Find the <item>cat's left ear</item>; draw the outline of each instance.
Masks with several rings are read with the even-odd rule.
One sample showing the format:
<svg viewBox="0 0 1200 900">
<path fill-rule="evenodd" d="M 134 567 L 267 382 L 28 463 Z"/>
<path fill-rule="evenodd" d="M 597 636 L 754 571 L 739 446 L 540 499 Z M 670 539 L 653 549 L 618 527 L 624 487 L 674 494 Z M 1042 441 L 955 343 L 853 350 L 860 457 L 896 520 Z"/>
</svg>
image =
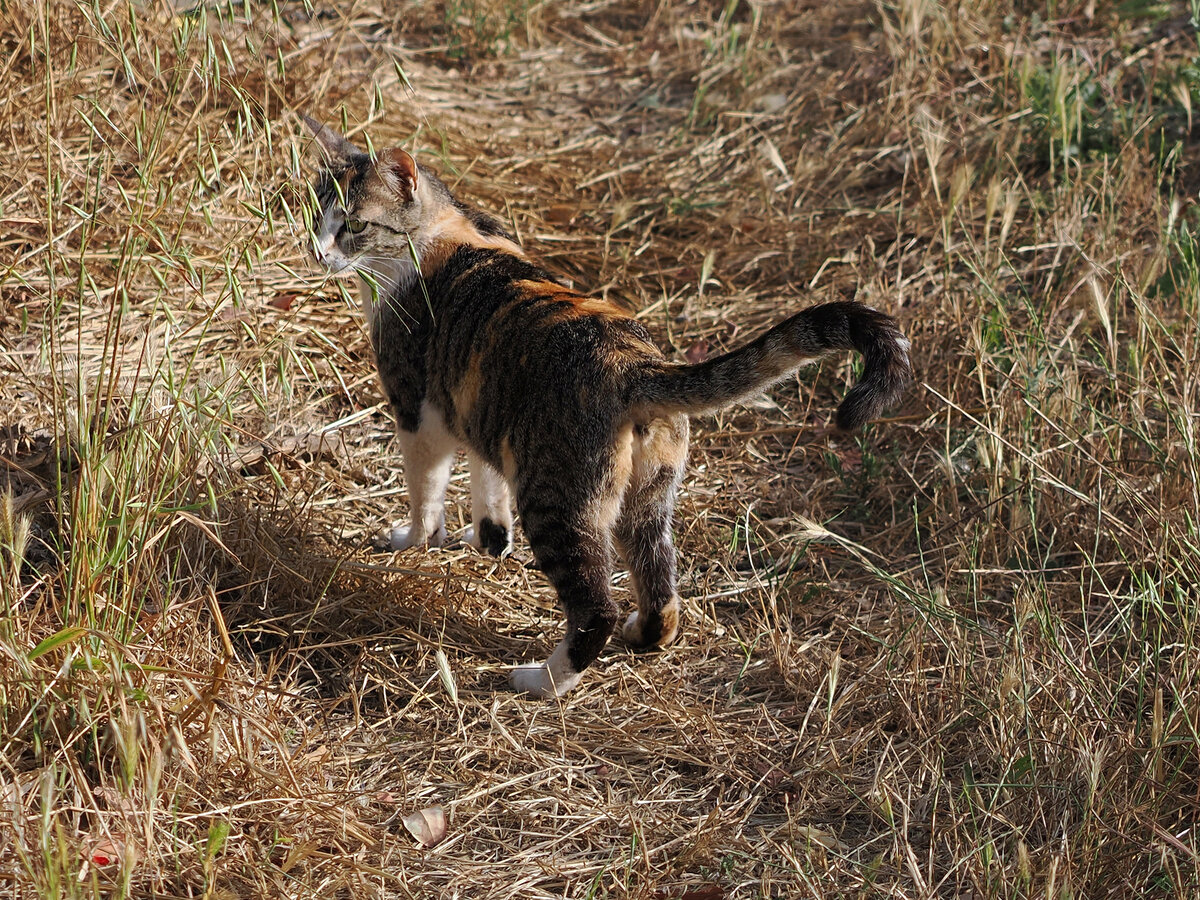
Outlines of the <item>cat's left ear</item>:
<svg viewBox="0 0 1200 900">
<path fill-rule="evenodd" d="M 385 184 L 404 199 L 411 200 L 415 194 L 418 181 L 418 167 L 413 157 L 401 148 L 389 148 L 379 152 L 375 161 L 376 170 Z"/>
<path fill-rule="evenodd" d="M 322 152 L 327 164 L 348 163 L 350 159 L 357 155 L 361 155 L 362 151 L 340 134 L 329 127 L 302 113 L 301 118 L 312 132 Z"/>
</svg>

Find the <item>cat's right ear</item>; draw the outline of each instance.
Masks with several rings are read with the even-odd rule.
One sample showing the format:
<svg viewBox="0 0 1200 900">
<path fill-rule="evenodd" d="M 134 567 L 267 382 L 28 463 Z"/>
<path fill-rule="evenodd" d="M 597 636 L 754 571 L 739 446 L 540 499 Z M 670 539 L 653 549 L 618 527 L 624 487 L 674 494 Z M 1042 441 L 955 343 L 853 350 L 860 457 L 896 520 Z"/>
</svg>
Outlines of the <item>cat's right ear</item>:
<svg viewBox="0 0 1200 900">
<path fill-rule="evenodd" d="M 379 152 L 375 162 L 376 168 L 385 184 L 404 200 L 412 200 L 415 195 L 418 178 L 418 167 L 413 157 L 401 148 L 390 148 Z"/>
<path fill-rule="evenodd" d="M 326 164 L 347 163 L 354 155 L 361 155 L 362 151 L 335 130 L 302 113 L 301 117 L 313 134 L 322 151 Z"/>
</svg>

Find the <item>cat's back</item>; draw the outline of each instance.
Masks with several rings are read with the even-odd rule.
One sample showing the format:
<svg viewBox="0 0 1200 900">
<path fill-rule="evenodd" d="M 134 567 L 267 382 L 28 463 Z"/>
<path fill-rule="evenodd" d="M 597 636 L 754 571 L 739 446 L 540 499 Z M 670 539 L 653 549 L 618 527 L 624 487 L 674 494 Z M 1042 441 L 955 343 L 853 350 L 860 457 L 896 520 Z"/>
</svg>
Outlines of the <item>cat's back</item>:
<svg viewBox="0 0 1200 900">
<path fill-rule="evenodd" d="M 621 363 L 624 357 L 661 356 L 646 329 L 624 309 L 610 301 L 581 294 L 523 256 L 492 248 L 464 245 L 451 254 L 428 285 L 431 297 L 436 296 L 435 312 L 444 310 L 444 320 L 436 330 L 469 340 L 477 352 L 490 346 L 495 363 L 508 354 L 528 365 L 537 365 L 536 355 L 544 365 L 565 364 L 588 367 L 589 360 L 598 370 Z"/>
<path fill-rule="evenodd" d="M 623 385 L 631 370 L 663 357 L 645 327 L 614 303 L 578 293 L 529 260 L 499 249 L 462 246 L 449 256 L 428 285 L 435 312 L 430 365 L 436 401 L 468 435 L 497 430 L 488 423 L 503 409 L 504 417 L 578 422 L 615 420 L 623 413 Z"/>
</svg>

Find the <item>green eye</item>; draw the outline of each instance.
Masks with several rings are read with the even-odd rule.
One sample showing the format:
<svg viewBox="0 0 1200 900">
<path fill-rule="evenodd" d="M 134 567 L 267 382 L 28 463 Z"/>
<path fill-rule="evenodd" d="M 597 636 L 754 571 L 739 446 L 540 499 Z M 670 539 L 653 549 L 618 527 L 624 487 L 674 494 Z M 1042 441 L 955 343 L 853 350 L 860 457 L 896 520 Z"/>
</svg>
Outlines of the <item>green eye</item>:
<svg viewBox="0 0 1200 900">
<path fill-rule="evenodd" d="M 367 224 L 364 220 L 357 218 L 347 218 L 345 222 L 345 226 L 348 232 L 352 234 L 356 234 L 360 233 L 365 229 Z"/>
</svg>

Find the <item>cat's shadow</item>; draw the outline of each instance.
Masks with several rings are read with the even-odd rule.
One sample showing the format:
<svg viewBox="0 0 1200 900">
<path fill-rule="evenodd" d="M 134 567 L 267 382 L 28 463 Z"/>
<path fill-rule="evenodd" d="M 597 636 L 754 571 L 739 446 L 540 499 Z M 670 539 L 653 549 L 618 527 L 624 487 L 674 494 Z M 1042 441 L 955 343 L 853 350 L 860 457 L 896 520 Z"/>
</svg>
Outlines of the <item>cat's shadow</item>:
<svg viewBox="0 0 1200 900">
<path fill-rule="evenodd" d="M 494 690 L 505 686 L 510 666 L 524 660 L 543 636 L 535 629 L 497 631 L 495 619 L 483 614 L 505 587 L 482 576 L 481 566 L 467 564 L 439 551 L 392 554 L 356 550 L 322 536 L 319 527 L 309 528 L 292 516 L 240 511 L 226 518 L 226 545 L 238 563 L 220 580 L 219 606 L 236 653 L 255 658 L 258 668 L 278 682 L 290 684 L 336 702 L 352 700 L 356 708 L 379 706 L 389 708 L 427 687 L 438 671 L 436 655 L 440 649 L 463 676 L 462 690 Z"/>
</svg>

